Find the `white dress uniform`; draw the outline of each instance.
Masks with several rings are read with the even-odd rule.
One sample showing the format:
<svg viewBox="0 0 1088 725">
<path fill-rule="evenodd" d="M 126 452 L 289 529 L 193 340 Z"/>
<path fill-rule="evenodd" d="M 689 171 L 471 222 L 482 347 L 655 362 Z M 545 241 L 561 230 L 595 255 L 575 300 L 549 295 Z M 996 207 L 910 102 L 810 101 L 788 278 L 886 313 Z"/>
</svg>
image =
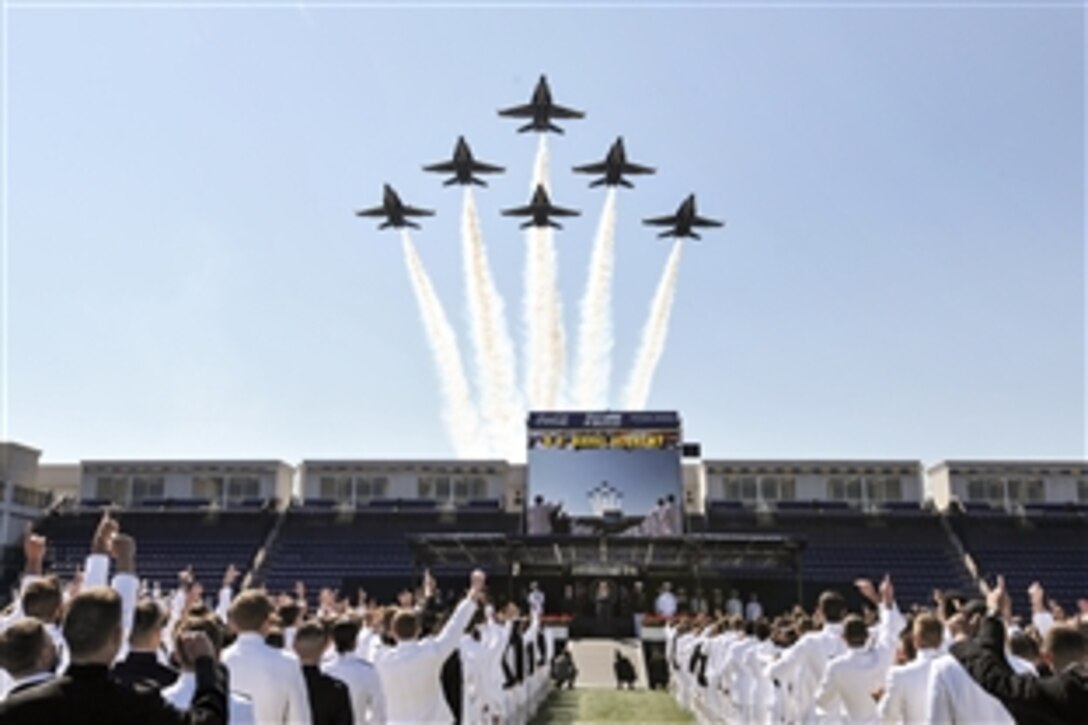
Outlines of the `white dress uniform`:
<svg viewBox="0 0 1088 725">
<path fill-rule="evenodd" d="M 222 662 L 230 672 L 231 689 L 251 698 L 257 722 L 263 725 L 309 725 L 312 721 L 306 684 L 298 660 L 281 650 L 268 646 L 259 633 L 247 632 L 240 634 L 235 642 L 223 652 Z"/>
<path fill-rule="evenodd" d="M 328 663 L 321 668 L 324 673 L 341 681 L 348 685 L 355 725 L 369 725 L 373 723 L 385 723 L 387 716 L 387 710 L 382 682 L 375 666 L 361 658 L 355 653 L 338 654 Z"/>
<path fill-rule="evenodd" d="M 196 680 L 193 672 L 182 672 L 175 683 L 163 689 L 161 693 L 163 699 L 181 710 L 188 710 L 192 705 L 192 700 L 196 690 Z M 232 692 L 228 699 L 228 722 L 232 725 L 259 725 L 254 712 L 253 704 L 249 699 Z"/>
<path fill-rule="evenodd" d="M 448 723 L 454 720 L 441 689 L 440 672 L 446 660 L 456 649 L 462 633 L 471 619 L 476 607 L 474 599 L 466 598 L 457 607 L 439 634 L 418 640 L 398 642 L 395 647 L 382 649 L 378 654 L 375 662 L 385 695 L 388 723 Z"/>
</svg>

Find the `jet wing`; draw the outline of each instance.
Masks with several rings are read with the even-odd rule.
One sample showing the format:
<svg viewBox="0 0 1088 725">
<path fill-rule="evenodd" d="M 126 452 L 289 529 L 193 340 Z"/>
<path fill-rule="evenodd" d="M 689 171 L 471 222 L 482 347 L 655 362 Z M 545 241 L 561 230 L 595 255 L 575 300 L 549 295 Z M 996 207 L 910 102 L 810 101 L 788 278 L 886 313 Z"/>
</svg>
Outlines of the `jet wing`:
<svg viewBox="0 0 1088 725">
<path fill-rule="evenodd" d="M 579 119 L 585 116 L 584 112 L 553 104 L 548 109 L 548 114 L 550 117 L 564 119 Z"/>
<path fill-rule="evenodd" d="M 377 217 L 388 216 L 388 211 L 383 207 L 376 207 L 370 209 L 360 210 L 356 212 L 356 216 L 371 217 Z"/>
<path fill-rule="evenodd" d="M 609 167 L 607 162 L 599 162 L 573 167 L 573 171 L 576 173 L 599 174 L 603 174 L 607 173 Z"/>
<path fill-rule="evenodd" d="M 644 219 L 643 223 L 647 225 L 662 226 L 676 226 L 678 219 L 674 214 L 673 216 L 668 216 Z"/>
<path fill-rule="evenodd" d="M 656 170 L 655 168 L 632 163 L 625 163 L 622 168 L 622 173 L 627 174 L 653 174 Z"/>
<path fill-rule="evenodd" d="M 508 117 L 527 118 L 534 116 L 535 109 L 533 105 L 521 105 L 497 111 L 500 116 Z"/>
<path fill-rule="evenodd" d="M 548 216 L 560 216 L 565 217 L 580 216 L 580 211 L 559 207 L 550 207 L 547 211 Z"/>
<path fill-rule="evenodd" d="M 403 216 L 432 216 L 436 213 L 432 210 L 421 209 L 409 206 L 404 206 L 401 211 Z"/>
<path fill-rule="evenodd" d="M 507 216 L 529 216 L 534 214 L 535 210 L 533 206 L 524 206 L 503 210 L 500 214 Z"/>
<path fill-rule="evenodd" d="M 473 172 L 488 173 L 501 173 L 505 171 L 504 167 L 498 166 L 476 161 L 473 161 L 471 168 Z"/>
<path fill-rule="evenodd" d="M 691 220 L 691 226 L 696 227 L 720 227 L 725 224 L 722 222 L 705 218 L 696 216 Z"/>
<path fill-rule="evenodd" d="M 451 173 L 457 171 L 457 164 L 452 161 L 447 161 L 424 166 L 422 170 L 430 172 L 444 172 Z"/>
</svg>

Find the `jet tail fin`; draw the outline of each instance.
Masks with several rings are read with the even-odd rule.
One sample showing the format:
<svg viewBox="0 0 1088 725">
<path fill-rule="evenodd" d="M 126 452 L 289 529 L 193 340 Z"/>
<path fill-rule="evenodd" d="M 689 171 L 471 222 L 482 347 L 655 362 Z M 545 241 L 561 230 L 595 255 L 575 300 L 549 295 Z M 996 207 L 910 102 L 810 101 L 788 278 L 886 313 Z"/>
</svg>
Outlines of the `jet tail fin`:
<svg viewBox="0 0 1088 725">
<path fill-rule="evenodd" d="M 598 187 L 605 184 L 607 180 L 605 177 L 603 177 L 593 181 L 589 183 L 589 187 L 592 188 Z"/>
<path fill-rule="evenodd" d="M 413 222 L 409 220 L 405 220 L 402 225 L 415 229 L 421 229 L 421 226 L 417 223 Z"/>
<path fill-rule="evenodd" d="M 564 134 L 564 130 L 549 121 L 545 125 L 545 130 L 552 131 L 560 135 Z"/>
<path fill-rule="evenodd" d="M 386 221 L 379 225 L 378 229 L 383 230 L 389 228 L 393 226 L 393 223 L 390 221 Z"/>
<path fill-rule="evenodd" d="M 526 229 L 532 227 L 535 223 L 531 220 L 530 220 L 523 223 L 518 227 L 521 229 Z"/>
<path fill-rule="evenodd" d="M 535 122 L 530 122 L 518 128 L 517 131 L 519 133 L 523 133 L 531 131 L 536 128 Z"/>
<path fill-rule="evenodd" d="M 628 180 L 621 177 L 617 182 L 624 187 L 629 189 L 635 186 Z"/>
<path fill-rule="evenodd" d="M 468 179 L 468 183 L 484 187 L 488 186 L 486 182 L 474 176 L 470 176 Z"/>
<path fill-rule="evenodd" d="M 457 183 L 458 179 L 455 177 L 451 177 L 451 178 L 443 182 L 443 186 L 450 186 Z"/>
<path fill-rule="evenodd" d="M 547 226 L 557 229 L 562 229 L 562 225 L 561 225 L 553 220 L 549 219 L 546 222 Z"/>
</svg>

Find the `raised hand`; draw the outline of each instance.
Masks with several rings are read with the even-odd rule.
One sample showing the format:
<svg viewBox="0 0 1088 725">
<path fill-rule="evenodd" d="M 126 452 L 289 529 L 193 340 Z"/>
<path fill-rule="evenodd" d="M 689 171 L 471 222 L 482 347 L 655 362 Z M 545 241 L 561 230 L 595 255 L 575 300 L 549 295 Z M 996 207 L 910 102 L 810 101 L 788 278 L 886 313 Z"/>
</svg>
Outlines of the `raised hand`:
<svg viewBox="0 0 1088 725">
<path fill-rule="evenodd" d="M 41 575 L 43 572 L 43 563 L 46 552 L 47 545 L 47 541 L 45 537 L 34 533 L 32 529 L 32 524 L 28 522 L 25 531 L 23 543 L 23 548 L 26 562 L 25 567 L 25 573 L 33 575 Z"/>
<path fill-rule="evenodd" d="M 201 657 L 210 657 L 214 658 L 215 654 L 214 648 L 210 640 L 204 632 L 194 631 L 180 633 L 178 645 L 179 643 L 180 648 L 190 662 L 194 662 Z"/>
<path fill-rule="evenodd" d="M 91 549 L 93 554 L 109 554 L 111 541 L 114 536 L 118 533 L 120 527 L 117 521 L 113 519 L 109 507 L 103 511 L 103 515 L 99 522 L 92 539 Z"/>
<path fill-rule="evenodd" d="M 134 538 L 129 535 L 121 533 L 116 533 L 110 538 L 109 549 L 110 555 L 114 558 L 116 570 L 121 573 L 135 574 L 135 563 L 136 543 Z"/>
<path fill-rule="evenodd" d="M 240 571 L 232 563 L 228 567 L 224 574 L 222 585 L 225 588 L 231 588 L 240 575 Z"/>
<path fill-rule="evenodd" d="M 885 607 L 891 608 L 895 601 L 895 593 L 891 578 L 889 574 L 885 574 L 885 576 L 881 583 L 879 590 L 881 601 Z"/>
<path fill-rule="evenodd" d="M 862 596 L 874 604 L 876 604 L 880 601 L 877 590 L 870 579 L 866 578 L 859 578 L 854 581 L 854 585 Z"/>
<path fill-rule="evenodd" d="M 472 571 L 470 578 L 470 585 L 469 596 L 479 601 L 484 595 L 486 584 L 486 575 L 480 568 Z"/>
</svg>

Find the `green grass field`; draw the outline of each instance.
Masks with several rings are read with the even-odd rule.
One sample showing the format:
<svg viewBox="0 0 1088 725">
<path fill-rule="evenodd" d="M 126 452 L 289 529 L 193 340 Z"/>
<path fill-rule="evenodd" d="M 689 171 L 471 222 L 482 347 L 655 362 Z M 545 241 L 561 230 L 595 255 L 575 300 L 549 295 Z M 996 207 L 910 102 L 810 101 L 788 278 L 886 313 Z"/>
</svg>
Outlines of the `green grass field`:
<svg viewBox="0 0 1088 725">
<path fill-rule="evenodd" d="M 623 721 L 629 723 L 688 723 L 694 721 L 690 716 L 679 709 L 671 695 L 661 691 L 620 691 L 604 689 L 576 689 L 553 692 L 550 698 L 541 708 L 531 725 L 546 725 L 554 723 L 598 723 Z"/>
</svg>

